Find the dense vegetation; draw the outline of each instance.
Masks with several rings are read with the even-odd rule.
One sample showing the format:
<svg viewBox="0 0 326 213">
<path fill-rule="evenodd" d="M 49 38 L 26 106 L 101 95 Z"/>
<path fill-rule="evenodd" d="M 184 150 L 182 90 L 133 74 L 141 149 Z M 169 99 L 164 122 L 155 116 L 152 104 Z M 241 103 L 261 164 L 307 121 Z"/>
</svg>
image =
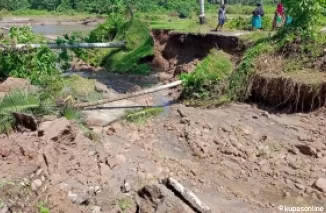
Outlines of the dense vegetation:
<svg viewBox="0 0 326 213">
<path fill-rule="evenodd" d="M 28 9 L 33 10 L 43 10 L 63 12 L 73 11 L 89 13 L 107 14 L 115 11 L 116 7 L 122 4 L 128 5 L 132 10 L 136 10 L 140 12 L 149 13 L 159 13 L 176 12 L 182 17 L 187 17 L 191 12 L 198 11 L 198 4 L 196 0 L 182 0 L 184 1 L 176 0 L 2 0 L 0 3 L 0 10 L 3 9 L 10 11 L 18 10 L 19 11 Z M 253 6 L 255 5 L 256 1 L 242 0 L 238 0 L 236 1 L 230 1 L 230 3 L 235 4 L 241 4 Z M 206 7 L 216 10 L 216 3 L 219 1 L 206 1 Z M 271 5 L 273 1 L 269 0 L 263 0 L 263 5 Z M 252 7 L 241 8 L 243 9 L 247 9 L 247 12 L 252 12 Z M 237 9 L 232 9 L 235 11 Z"/>
<path fill-rule="evenodd" d="M 311 69 L 310 64 L 313 64 L 319 58 L 324 56 L 324 52 L 326 35 L 318 31 L 318 19 L 323 16 L 323 7 L 325 4 L 325 0 L 299 0 L 283 0 L 288 9 L 288 13 L 296 20 L 290 25 L 279 29 L 274 36 L 262 34 L 263 36 L 254 41 L 244 54 L 239 65 L 235 68 L 231 74 L 226 76 L 226 73 L 222 72 L 218 65 L 214 65 L 214 73 L 211 66 L 202 66 L 210 62 L 213 55 L 210 55 L 200 63 L 194 73 L 186 74 L 181 77 L 184 83 L 186 97 L 192 99 L 196 99 L 195 105 L 206 106 L 220 101 L 231 100 L 247 100 L 251 92 L 251 83 L 254 75 L 265 70 L 260 70 L 254 65 L 259 61 L 261 56 L 267 56 L 267 58 L 278 58 L 288 65 L 283 69 L 287 72 L 292 71 L 300 72 L 302 70 Z M 249 19 L 241 17 L 230 22 L 231 27 L 238 29 L 245 29 L 249 24 Z M 219 63 L 222 57 L 218 57 L 214 63 Z M 295 67 L 289 68 L 292 64 L 296 64 Z M 225 88 L 227 84 L 227 89 L 222 90 L 218 88 Z M 223 64 L 228 64 L 225 58 Z M 265 22 L 271 22 L 265 18 Z M 283 70 L 278 70 L 275 72 L 282 72 Z M 255 33 L 256 36 L 261 33 Z M 249 37 L 255 37 L 253 34 Z M 190 104 L 194 104 L 193 100 Z"/>
<path fill-rule="evenodd" d="M 29 79 L 33 85 L 36 85 L 39 90 L 14 91 L 10 93 L 2 100 L 0 100 L 0 118 L 1 124 L 0 129 L 0 133 L 6 132 L 10 132 L 12 127 L 15 123 L 14 114 L 26 114 L 35 117 L 40 117 L 49 114 L 53 114 L 59 116 L 64 116 L 70 119 L 74 119 L 89 137 L 93 136 L 90 132 L 84 125 L 81 114 L 70 108 L 71 104 L 75 101 L 91 101 L 103 98 L 100 94 L 95 91 L 95 82 L 77 76 L 67 77 L 62 77 L 61 73 L 62 69 L 57 65 L 66 65 L 69 61 L 69 57 L 67 57 L 67 50 L 63 50 L 58 53 L 51 50 L 46 46 L 36 49 L 15 50 L 10 48 L 10 45 L 17 42 L 22 43 L 44 43 L 45 39 L 41 36 L 34 34 L 29 27 L 24 27 L 20 28 L 11 28 L 8 38 L 0 38 L 1 46 L 7 46 L 6 50 L 0 50 L 0 78 L 4 78 L 9 76 L 14 77 Z M 67 68 L 67 66 L 62 67 Z"/>
</svg>

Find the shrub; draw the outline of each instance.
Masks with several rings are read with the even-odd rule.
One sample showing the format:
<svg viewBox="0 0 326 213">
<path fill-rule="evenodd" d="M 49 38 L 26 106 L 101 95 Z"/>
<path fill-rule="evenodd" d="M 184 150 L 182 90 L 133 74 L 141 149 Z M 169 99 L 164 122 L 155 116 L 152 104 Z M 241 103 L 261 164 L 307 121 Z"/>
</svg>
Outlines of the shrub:
<svg viewBox="0 0 326 213">
<path fill-rule="evenodd" d="M 184 2 L 185 3 L 179 3 L 176 10 L 178 13 L 180 18 L 188 18 L 190 16 L 191 12 L 191 10 L 190 5 Z"/>
<path fill-rule="evenodd" d="M 272 28 L 272 26 L 273 18 L 269 16 L 265 15 L 262 20 L 262 25 L 263 29 L 267 30 Z"/>
<path fill-rule="evenodd" d="M 21 78 L 27 78 L 31 80 L 32 84 L 42 85 L 47 84 L 59 76 L 59 71 L 56 67 L 56 62 L 58 59 L 57 55 L 53 52 L 47 47 L 40 47 L 42 48 L 26 50 L 22 51 L 9 49 L 9 50 L 0 52 L 0 76 L 5 77 L 11 76 Z M 4 44 L 9 44 L 14 41 L 20 43 L 41 43 L 45 40 L 40 36 L 35 35 L 30 28 L 25 27 L 23 28 L 11 28 L 9 33 L 11 40 L 3 39 L 1 42 Z"/>
<path fill-rule="evenodd" d="M 251 27 L 251 17 L 245 17 L 239 16 L 235 18 L 234 18 L 227 22 L 226 21 L 226 26 L 230 28 L 231 29 L 240 29 L 242 30 L 247 29 Z"/>
<path fill-rule="evenodd" d="M 90 32 L 88 40 L 90 42 L 97 42 L 110 41 L 114 39 L 117 34 L 119 29 L 125 24 L 125 20 L 123 15 L 115 13 L 110 15 L 109 15 L 108 19 L 103 23 L 101 24 L 95 29 Z"/>
</svg>

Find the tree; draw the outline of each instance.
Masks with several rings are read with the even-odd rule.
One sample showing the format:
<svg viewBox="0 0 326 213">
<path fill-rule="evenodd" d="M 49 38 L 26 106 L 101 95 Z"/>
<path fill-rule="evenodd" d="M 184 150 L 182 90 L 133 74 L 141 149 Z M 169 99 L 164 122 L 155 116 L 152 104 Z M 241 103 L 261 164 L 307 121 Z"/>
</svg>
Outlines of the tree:
<svg viewBox="0 0 326 213">
<path fill-rule="evenodd" d="M 283 0 L 284 6 L 288 9 L 287 13 L 293 17 L 293 27 L 302 29 L 307 30 L 312 30 L 313 27 L 322 13 L 323 11 L 323 6 L 325 6 L 325 4 L 326 0 Z"/>
</svg>

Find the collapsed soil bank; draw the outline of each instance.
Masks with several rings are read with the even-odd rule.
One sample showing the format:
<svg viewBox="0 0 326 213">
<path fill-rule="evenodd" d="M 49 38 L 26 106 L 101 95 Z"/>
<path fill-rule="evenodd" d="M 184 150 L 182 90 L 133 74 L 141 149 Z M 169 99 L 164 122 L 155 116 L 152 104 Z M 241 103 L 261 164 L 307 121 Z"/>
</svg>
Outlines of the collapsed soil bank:
<svg viewBox="0 0 326 213">
<path fill-rule="evenodd" d="M 166 77 L 174 77 L 182 73 L 188 73 L 194 70 L 195 66 L 199 61 L 207 56 L 211 50 L 215 48 L 220 49 L 232 55 L 238 55 L 244 51 L 244 45 L 237 36 L 229 36 L 211 33 L 212 34 L 200 34 L 176 32 L 168 30 L 151 30 L 155 45 L 155 54 L 152 63 L 155 70 L 162 72 L 166 72 L 168 76 Z"/>
<path fill-rule="evenodd" d="M 309 112 L 325 106 L 326 104 L 326 77 L 324 73 L 317 72 L 311 73 L 301 72 L 303 73 L 277 74 L 279 75 L 274 74 L 256 75 L 253 79 L 253 83 L 251 93 L 251 100 L 277 109 L 284 109 L 290 112 Z"/>
<path fill-rule="evenodd" d="M 155 45 L 155 55 L 151 65 L 160 72 L 161 80 L 168 80 L 174 78 L 182 73 L 193 72 L 198 62 L 207 56 L 212 49 L 220 49 L 238 59 L 246 49 L 245 43 L 236 36 L 228 35 L 222 35 L 214 33 L 205 34 L 185 33 L 166 30 L 151 30 Z M 250 84 L 250 92 L 251 96 L 249 100 L 263 105 L 277 109 L 287 110 L 289 112 L 309 112 L 322 107 L 326 106 L 326 78 L 324 74 L 320 72 L 302 72 L 298 73 L 276 74 L 258 74 L 254 76 Z M 279 72 L 280 67 L 272 65 L 272 70 Z"/>
</svg>

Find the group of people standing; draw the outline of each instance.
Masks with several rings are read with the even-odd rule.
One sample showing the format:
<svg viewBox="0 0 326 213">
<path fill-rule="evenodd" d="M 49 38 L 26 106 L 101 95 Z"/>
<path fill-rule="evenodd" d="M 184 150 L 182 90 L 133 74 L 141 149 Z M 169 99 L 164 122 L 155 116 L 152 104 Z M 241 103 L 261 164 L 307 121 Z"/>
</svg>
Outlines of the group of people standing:
<svg viewBox="0 0 326 213">
<path fill-rule="evenodd" d="M 272 29 L 275 30 L 273 29 L 279 28 L 285 25 L 288 25 L 292 23 L 292 18 L 288 15 L 285 14 L 285 9 L 283 6 L 282 2 L 278 2 L 275 12 L 275 16 L 274 16 Z M 263 7 L 261 3 L 256 3 L 256 7 L 252 13 L 252 28 L 255 29 L 262 29 L 263 25 L 262 21 L 265 14 Z M 217 31 L 222 29 L 223 26 L 225 22 L 226 16 L 225 17 L 226 11 L 226 7 L 227 6 L 223 5 L 219 8 L 218 13 L 218 25 L 216 29 Z"/>
<path fill-rule="evenodd" d="M 283 6 L 282 2 L 279 2 L 277 5 L 273 21 L 272 28 L 274 30 L 277 28 L 283 27 L 284 25 L 288 25 L 292 23 L 292 18 L 288 14 L 286 15 L 284 6 Z M 264 11 L 263 7 L 261 3 L 257 3 L 256 7 L 252 14 L 253 15 L 252 20 L 252 25 L 253 29 L 261 29 L 262 27 L 262 18 L 264 15 Z"/>
</svg>

